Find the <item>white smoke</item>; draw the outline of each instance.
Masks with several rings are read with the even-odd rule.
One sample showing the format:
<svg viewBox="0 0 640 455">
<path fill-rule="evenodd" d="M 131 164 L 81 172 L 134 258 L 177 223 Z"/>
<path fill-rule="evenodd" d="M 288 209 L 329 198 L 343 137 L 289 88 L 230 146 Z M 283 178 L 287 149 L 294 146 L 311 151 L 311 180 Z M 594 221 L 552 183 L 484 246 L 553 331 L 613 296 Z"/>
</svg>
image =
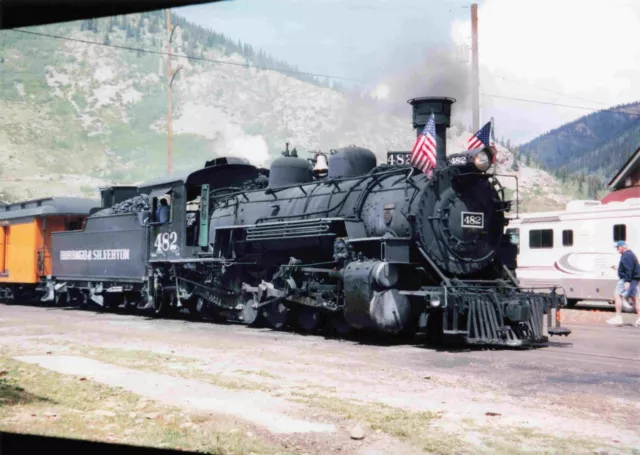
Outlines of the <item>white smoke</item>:
<svg viewBox="0 0 640 455">
<path fill-rule="evenodd" d="M 263 167 L 268 165 L 270 160 L 267 142 L 261 135 L 253 136 L 236 132 L 236 134 L 220 136 L 215 142 L 213 147 L 215 156 L 236 157 L 247 159 L 252 164 L 256 166 Z"/>
<path fill-rule="evenodd" d="M 399 47 L 394 55 L 405 55 L 407 60 L 412 58 L 417 62 L 407 71 L 392 71 L 391 69 L 371 94 L 380 101 L 377 108 L 405 118 L 410 122 L 411 108 L 406 101 L 412 98 L 430 96 L 455 97 L 456 102 L 452 109 L 452 121 L 463 118 L 470 107 L 470 66 L 458 62 L 450 49 L 444 46 L 433 45 L 423 50 L 408 49 Z"/>
<path fill-rule="evenodd" d="M 197 101 L 186 100 L 182 105 L 173 122 L 173 129 L 175 134 L 194 134 L 212 140 L 213 144 L 210 156 L 220 157 L 229 156 L 244 158 L 248 160 L 253 164 L 259 166 L 264 166 L 269 160 L 268 146 L 264 138 L 259 135 L 249 135 L 244 132 L 241 126 L 234 122 L 227 113 L 219 107 L 213 106 Z"/>
</svg>

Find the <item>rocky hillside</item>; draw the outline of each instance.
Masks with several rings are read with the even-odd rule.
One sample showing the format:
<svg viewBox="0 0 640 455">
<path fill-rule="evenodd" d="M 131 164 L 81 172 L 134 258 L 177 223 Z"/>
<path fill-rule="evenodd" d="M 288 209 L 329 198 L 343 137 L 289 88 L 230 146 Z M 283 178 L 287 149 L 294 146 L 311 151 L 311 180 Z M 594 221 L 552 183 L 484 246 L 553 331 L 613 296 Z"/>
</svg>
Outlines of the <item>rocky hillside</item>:
<svg viewBox="0 0 640 455">
<path fill-rule="evenodd" d="M 96 187 L 112 183 L 133 183 L 167 173 L 167 84 L 165 56 L 134 49 L 165 52 L 167 45 L 163 14 L 157 12 L 31 28 L 33 32 L 70 38 L 66 40 L 11 31 L 0 32 L 0 153 L 1 199 L 16 200 L 53 195 L 97 195 Z M 247 157 L 256 164 L 267 165 L 284 147 L 286 141 L 301 151 L 323 150 L 353 144 L 370 148 L 384 161 L 387 150 L 409 150 L 415 139 L 409 105 L 405 117 L 383 112 L 372 102 L 308 76 L 291 74 L 289 66 L 243 44 L 173 17 L 182 26 L 172 52 L 209 60 L 174 58 L 174 66 L 181 68 L 173 85 L 173 155 L 175 172 L 199 167 L 214 156 L 231 155 Z M 547 209 L 564 201 L 559 187 L 549 175 L 522 164 L 518 170 L 523 207 Z M 449 131 L 452 152 L 462 149 L 470 132 L 453 126 Z M 512 174 L 513 153 L 501 147 L 501 168 Z M 247 69 L 244 64 L 275 67 L 279 70 Z M 513 179 L 505 179 L 505 185 L 514 189 Z"/>
</svg>

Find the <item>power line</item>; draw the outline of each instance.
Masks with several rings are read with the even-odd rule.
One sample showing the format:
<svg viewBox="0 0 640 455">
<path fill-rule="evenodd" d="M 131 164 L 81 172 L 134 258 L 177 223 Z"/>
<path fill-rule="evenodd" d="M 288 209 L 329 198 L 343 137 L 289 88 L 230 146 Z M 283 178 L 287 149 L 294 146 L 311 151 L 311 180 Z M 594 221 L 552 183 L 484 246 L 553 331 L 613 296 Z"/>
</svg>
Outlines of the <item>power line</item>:
<svg viewBox="0 0 640 455">
<path fill-rule="evenodd" d="M 592 111 L 597 112 L 606 112 L 622 114 L 633 116 L 640 116 L 640 113 L 626 112 L 620 108 L 598 109 L 581 106 L 570 105 L 558 103 L 554 103 L 542 101 L 521 98 L 511 97 L 482 93 L 483 96 L 519 101 L 532 103 L 539 104 L 551 105 L 560 107 L 564 107 L 573 108 Z"/>
<path fill-rule="evenodd" d="M 290 70 L 279 69 L 268 67 L 231 62 L 186 55 L 179 56 L 192 60 L 203 61 L 213 63 L 259 69 L 276 71 L 282 73 L 296 74 L 333 79 L 348 80 L 357 82 L 361 82 L 360 80 L 351 78 L 314 73 Z M 121 49 L 126 50 L 168 56 L 168 52 L 157 51 L 146 49 L 112 44 L 108 44 L 92 41 L 66 37 L 62 36 L 30 31 L 18 29 L 8 29 L 7 31 L 17 32 L 21 33 L 34 35 L 64 40 Z"/>
<path fill-rule="evenodd" d="M 498 78 L 511 82 L 527 86 L 539 90 L 569 98 L 575 99 L 605 106 L 608 106 L 608 104 L 587 99 L 570 95 L 564 94 L 564 93 L 542 88 L 535 85 L 519 81 L 514 80 L 503 76 L 495 76 Z"/>
<path fill-rule="evenodd" d="M 16 29 L 9 29 L 9 31 L 64 40 L 121 49 L 158 55 L 169 56 L 168 52 L 164 52 L 126 46 L 111 44 L 107 44 L 98 42 L 31 31 Z M 268 67 L 237 63 L 186 55 L 180 56 L 192 60 L 202 61 L 219 64 L 267 70 L 271 70 L 283 73 L 288 73 L 335 79 L 358 81 L 358 79 L 314 73 L 289 70 L 282 70 Z M 605 109 L 598 109 L 586 107 L 556 103 L 513 97 L 509 97 L 497 95 L 482 93 L 482 96 L 540 104 L 594 111 L 618 113 L 634 116 L 640 116 L 640 113 L 632 113 L 621 110 Z M 580 98 L 532 86 L 541 90 L 548 91 L 560 95 L 578 99 Z M 581 99 L 592 103 L 606 105 L 603 103 L 596 102 L 589 100 Z M 500 76 L 503 79 L 508 80 L 507 78 Z M 525 85 L 532 85 L 522 83 Z M 25 85 L 31 85 L 22 83 Z"/>
</svg>

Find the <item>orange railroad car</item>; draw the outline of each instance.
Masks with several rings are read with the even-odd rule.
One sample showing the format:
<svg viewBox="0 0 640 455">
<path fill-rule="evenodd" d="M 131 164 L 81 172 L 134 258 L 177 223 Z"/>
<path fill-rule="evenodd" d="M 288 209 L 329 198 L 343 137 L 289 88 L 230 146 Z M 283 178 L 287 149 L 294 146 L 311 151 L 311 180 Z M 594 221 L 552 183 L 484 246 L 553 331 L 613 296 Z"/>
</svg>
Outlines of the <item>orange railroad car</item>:
<svg viewBox="0 0 640 455">
<path fill-rule="evenodd" d="M 52 232 L 79 230 L 93 208 L 100 205 L 99 201 L 90 199 L 63 197 L 52 197 L 0 206 L 0 300 L 32 301 L 37 298 L 35 292 L 36 288 L 47 275 L 51 275 L 52 262 L 50 253 Z"/>
</svg>

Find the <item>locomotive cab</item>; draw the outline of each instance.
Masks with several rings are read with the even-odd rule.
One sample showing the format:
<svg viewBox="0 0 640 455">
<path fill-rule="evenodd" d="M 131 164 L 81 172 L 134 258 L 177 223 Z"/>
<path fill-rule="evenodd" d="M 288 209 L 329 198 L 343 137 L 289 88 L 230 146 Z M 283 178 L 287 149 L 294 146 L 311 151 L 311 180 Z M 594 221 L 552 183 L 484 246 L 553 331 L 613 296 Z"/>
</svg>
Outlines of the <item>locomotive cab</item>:
<svg viewBox="0 0 640 455">
<path fill-rule="evenodd" d="M 149 201 L 149 211 L 139 214 L 140 220 L 149 229 L 148 241 L 148 253 L 151 261 L 181 258 L 185 243 L 185 229 L 182 225 L 186 215 L 185 196 L 185 182 L 188 175 L 182 174 L 161 178 L 146 183 L 139 186 L 139 193 L 148 195 Z"/>
</svg>

